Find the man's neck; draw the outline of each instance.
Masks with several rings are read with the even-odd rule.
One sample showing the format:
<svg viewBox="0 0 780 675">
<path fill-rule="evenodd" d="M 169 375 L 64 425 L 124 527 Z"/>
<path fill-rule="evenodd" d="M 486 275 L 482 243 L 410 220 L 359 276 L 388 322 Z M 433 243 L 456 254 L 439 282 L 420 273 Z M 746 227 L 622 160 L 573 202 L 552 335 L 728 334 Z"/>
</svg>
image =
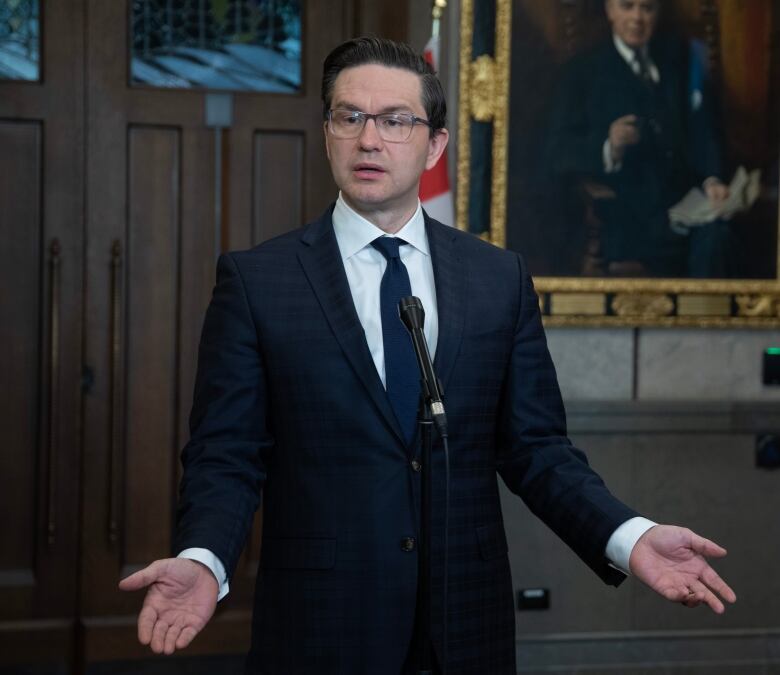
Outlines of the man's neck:
<svg viewBox="0 0 780 675">
<path fill-rule="evenodd" d="M 418 205 L 417 199 L 412 204 L 401 207 L 375 208 L 369 206 L 363 206 L 353 203 L 348 196 L 342 192 L 341 197 L 347 206 L 387 234 L 394 234 L 401 230 L 416 212 Z"/>
</svg>

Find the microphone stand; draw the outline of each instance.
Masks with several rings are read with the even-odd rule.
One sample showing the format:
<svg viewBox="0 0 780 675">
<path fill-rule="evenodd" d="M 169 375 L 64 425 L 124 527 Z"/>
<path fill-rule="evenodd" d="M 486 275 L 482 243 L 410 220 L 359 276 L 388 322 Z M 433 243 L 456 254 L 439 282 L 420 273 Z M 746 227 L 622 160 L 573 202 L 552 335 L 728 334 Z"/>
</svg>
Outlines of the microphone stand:
<svg viewBox="0 0 780 675">
<path fill-rule="evenodd" d="M 431 465 L 433 420 L 430 409 L 426 403 L 425 396 L 421 393 L 417 420 L 419 437 L 421 441 L 421 500 L 418 592 L 417 599 L 419 615 L 415 627 L 416 634 L 414 641 L 418 649 L 417 662 L 418 666 L 417 675 L 433 675 L 433 666 L 434 660 L 431 633 L 431 562 L 430 558 L 431 522 Z"/>
<path fill-rule="evenodd" d="M 413 296 L 401 300 L 399 304 L 399 314 L 411 337 L 421 374 L 421 393 L 419 401 L 417 424 L 419 437 L 421 441 L 421 508 L 419 538 L 419 570 L 417 604 L 418 613 L 413 642 L 417 648 L 417 675 L 434 675 L 434 654 L 431 631 L 432 625 L 431 598 L 432 594 L 431 571 L 431 514 L 433 429 L 435 425 L 443 442 L 445 465 L 445 494 L 443 600 L 442 674 L 446 673 L 447 647 L 448 528 L 449 522 L 449 467 L 446 418 L 442 401 L 441 386 L 435 375 L 423 329 L 424 311 L 421 301 Z"/>
</svg>

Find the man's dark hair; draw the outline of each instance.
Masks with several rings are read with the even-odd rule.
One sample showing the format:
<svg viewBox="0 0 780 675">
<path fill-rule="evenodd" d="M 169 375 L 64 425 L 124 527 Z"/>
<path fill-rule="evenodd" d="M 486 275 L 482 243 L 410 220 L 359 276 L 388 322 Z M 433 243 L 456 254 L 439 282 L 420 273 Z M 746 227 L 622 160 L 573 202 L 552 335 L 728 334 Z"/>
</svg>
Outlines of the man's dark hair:
<svg viewBox="0 0 780 675">
<path fill-rule="evenodd" d="M 331 106 L 334 84 L 340 72 L 347 68 L 373 64 L 408 70 L 420 76 L 421 83 L 422 101 L 428 120 L 431 124 L 431 134 L 446 126 L 446 103 L 442 87 L 433 69 L 423 57 L 406 44 L 379 37 L 359 37 L 343 43 L 330 52 L 324 61 L 321 94 L 326 117 Z"/>
</svg>

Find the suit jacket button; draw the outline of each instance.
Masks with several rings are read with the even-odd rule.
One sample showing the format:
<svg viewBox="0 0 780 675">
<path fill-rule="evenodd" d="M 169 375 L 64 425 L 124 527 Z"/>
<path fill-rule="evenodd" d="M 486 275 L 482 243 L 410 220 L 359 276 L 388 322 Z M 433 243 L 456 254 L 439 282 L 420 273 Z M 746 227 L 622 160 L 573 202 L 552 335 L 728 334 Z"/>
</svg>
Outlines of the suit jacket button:
<svg viewBox="0 0 780 675">
<path fill-rule="evenodd" d="M 418 460 L 414 459 L 411 462 L 411 468 L 416 472 L 420 472 L 422 467 L 421 463 Z"/>
<path fill-rule="evenodd" d="M 415 539 L 412 537 L 406 537 L 401 540 L 401 549 L 405 552 L 410 552 L 414 550 L 415 546 Z"/>
</svg>

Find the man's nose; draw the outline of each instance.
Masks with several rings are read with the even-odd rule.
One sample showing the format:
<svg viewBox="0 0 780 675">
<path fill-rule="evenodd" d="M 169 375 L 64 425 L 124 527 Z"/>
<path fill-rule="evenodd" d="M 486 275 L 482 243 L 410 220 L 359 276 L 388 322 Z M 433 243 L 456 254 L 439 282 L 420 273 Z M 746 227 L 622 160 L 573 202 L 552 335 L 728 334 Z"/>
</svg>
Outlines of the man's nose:
<svg viewBox="0 0 780 675">
<path fill-rule="evenodd" d="M 359 140 L 360 146 L 364 149 L 372 149 L 381 148 L 383 145 L 383 140 L 379 134 L 375 119 L 367 119 L 359 136 Z"/>
</svg>

